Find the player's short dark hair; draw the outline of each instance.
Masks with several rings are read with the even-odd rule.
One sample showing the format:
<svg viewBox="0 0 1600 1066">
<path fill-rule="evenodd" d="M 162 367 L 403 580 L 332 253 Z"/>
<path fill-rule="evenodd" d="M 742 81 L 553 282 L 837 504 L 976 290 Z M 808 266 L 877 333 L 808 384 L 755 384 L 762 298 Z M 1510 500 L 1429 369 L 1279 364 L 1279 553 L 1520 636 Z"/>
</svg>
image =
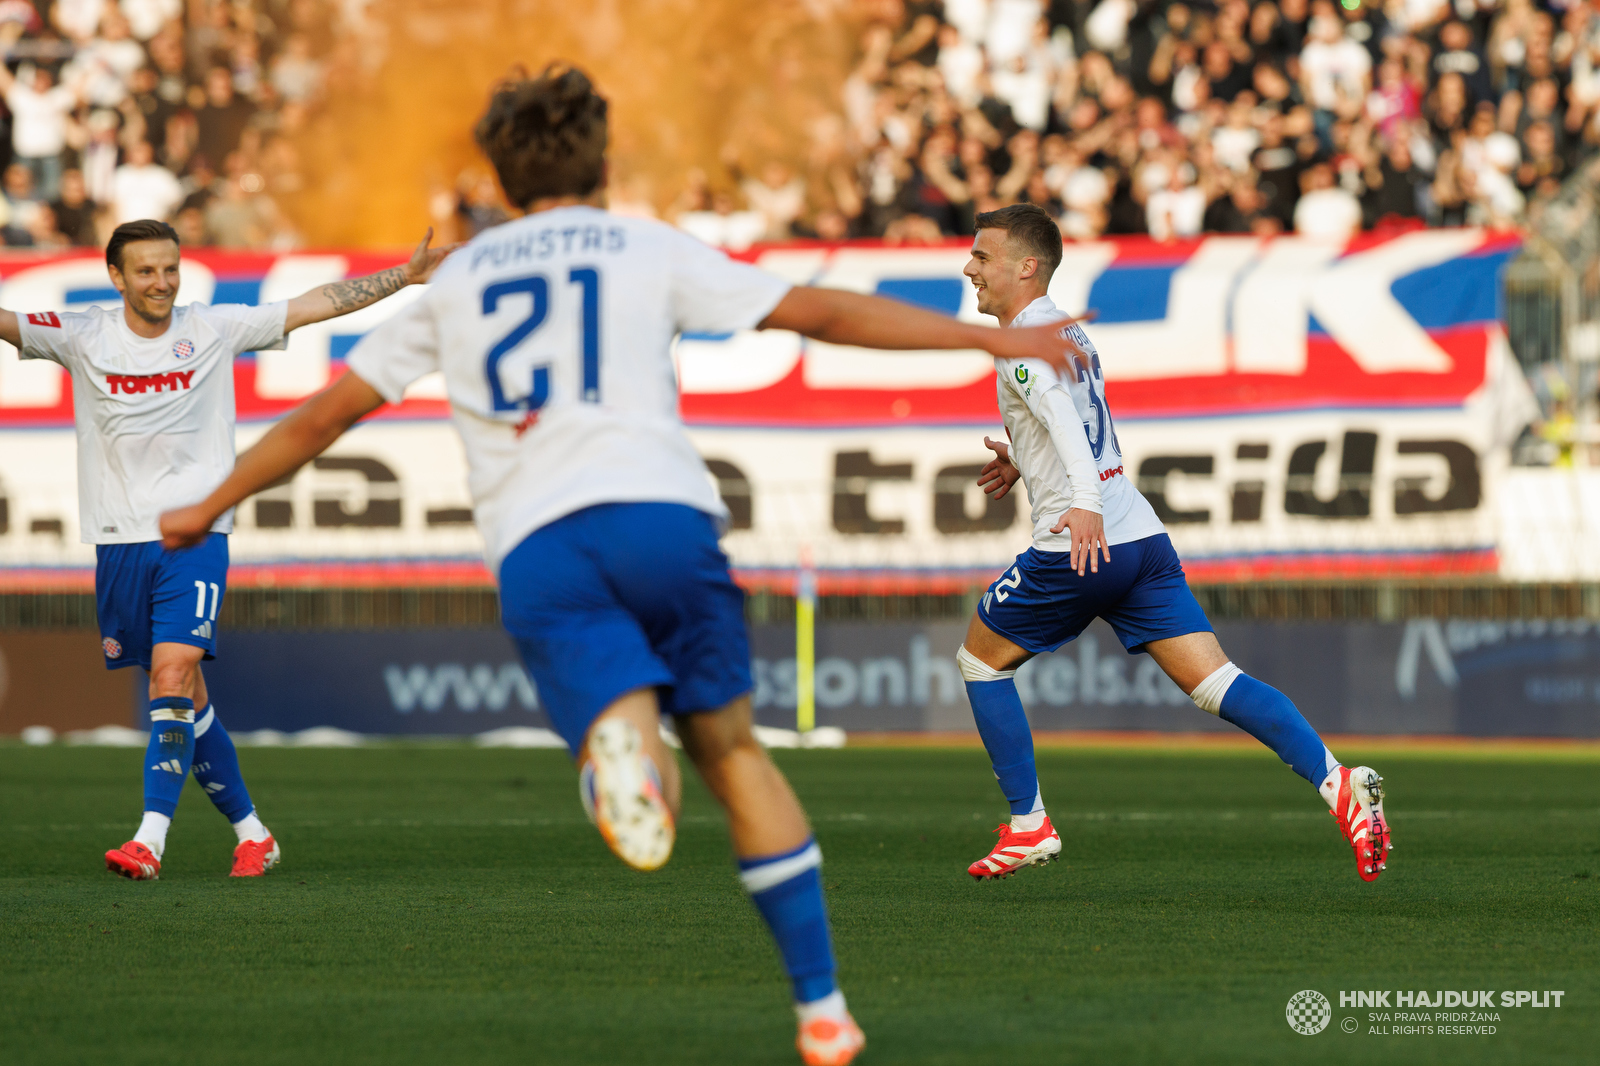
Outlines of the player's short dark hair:
<svg viewBox="0 0 1600 1066">
<path fill-rule="evenodd" d="M 1009 237 L 1015 239 L 1026 252 L 1036 258 L 1044 280 L 1048 282 L 1061 262 L 1063 251 L 1062 234 L 1055 220 L 1041 207 L 1028 203 L 1019 203 L 992 211 L 978 214 L 975 220 L 975 230 L 992 229 L 1004 230 Z"/>
<path fill-rule="evenodd" d="M 516 76 L 497 85 L 486 111 L 475 127 L 475 139 L 495 168 L 506 195 L 519 208 L 543 197 L 591 194 L 602 183 L 608 135 L 607 120 L 608 104 L 581 69 L 553 62 L 536 77 Z"/>
<path fill-rule="evenodd" d="M 121 270 L 123 266 L 122 255 L 124 247 L 131 242 L 154 240 L 170 240 L 176 245 L 182 245 L 174 228 L 166 222 L 150 219 L 145 219 L 125 223 L 115 228 L 106 248 L 106 259 L 108 266 Z"/>
</svg>

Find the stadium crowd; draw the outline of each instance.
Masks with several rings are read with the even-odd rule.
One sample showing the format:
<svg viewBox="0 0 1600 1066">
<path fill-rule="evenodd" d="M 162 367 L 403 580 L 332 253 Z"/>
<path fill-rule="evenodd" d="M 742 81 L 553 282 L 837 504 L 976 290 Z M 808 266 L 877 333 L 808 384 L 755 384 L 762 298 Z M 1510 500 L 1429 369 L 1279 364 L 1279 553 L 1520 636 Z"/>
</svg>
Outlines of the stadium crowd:
<svg viewBox="0 0 1600 1066">
<path fill-rule="evenodd" d="M 830 238 L 873 236 L 912 243 L 971 233 L 974 214 L 1023 200 L 1046 207 L 1071 239 L 1130 233 L 1172 240 L 1205 232 L 1344 236 L 1361 227 L 1520 223 L 1600 141 L 1600 3 L 1570 0 L 858 0 L 865 24 L 858 61 L 841 89 L 842 119 L 813 129 L 808 173 L 773 162 L 748 175 L 732 149 L 722 182 L 695 174 L 671 214 L 681 226 L 725 247 L 794 235 Z"/>
<path fill-rule="evenodd" d="M 0 229 L 5 245 L 48 249 L 103 245 L 111 229 L 123 221 L 153 217 L 173 221 L 186 243 L 242 248 L 288 248 L 297 242 L 295 230 L 273 197 L 296 191 L 302 182 L 293 137 L 322 94 L 337 36 L 330 32 L 331 5 L 315 0 L 0 0 L 0 100 Z"/>
</svg>

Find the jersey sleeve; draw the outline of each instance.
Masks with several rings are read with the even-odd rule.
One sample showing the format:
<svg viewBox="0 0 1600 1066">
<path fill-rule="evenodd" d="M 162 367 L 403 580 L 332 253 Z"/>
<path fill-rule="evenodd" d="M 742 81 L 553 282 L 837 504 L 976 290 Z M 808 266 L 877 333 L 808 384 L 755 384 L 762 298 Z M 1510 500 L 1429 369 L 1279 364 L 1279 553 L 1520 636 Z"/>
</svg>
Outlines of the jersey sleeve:
<svg viewBox="0 0 1600 1066">
<path fill-rule="evenodd" d="M 437 325 L 429 299 L 425 293 L 422 298 L 414 300 L 401 312 L 389 318 L 361 339 L 347 356 L 347 367 L 377 391 L 390 403 L 400 403 L 408 386 L 425 375 L 440 369 Z"/>
<path fill-rule="evenodd" d="M 19 356 L 23 359 L 45 359 L 70 368 L 77 349 L 75 340 L 81 315 L 48 311 L 29 313 L 17 312 L 20 340 Z"/>
<path fill-rule="evenodd" d="M 1102 513 L 1103 509 L 1099 484 L 1099 469 L 1081 419 L 1070 393 L 1050 367 L 1036 360 L 1009 360 L 1004 363 L 1007 385 L 1026 405 L 1035 418 L 1046 427 L 1054 447 L 1070 479 L 1072 492 L 1071 507 Z"/>
<path fill-rule="evenodd" d="M 214 305 L 207 309 L 207 316 L 215 327 L 224 335 L 236 355 L 247 352 L 265 350 L 282 350 L 288 345 L 284 328 L 287 314 L 287 300 L 256 306 L 237 304 Z"/>
<path fill-rule="evenodd" d="M 773 310 L 792 286 L 788 282 L 751 265 L 736 261 L 687 234 L 671 231 L 671 298 L 676 327 L 680 332 L 725 333 L 754 327 Z"/>
</svg>

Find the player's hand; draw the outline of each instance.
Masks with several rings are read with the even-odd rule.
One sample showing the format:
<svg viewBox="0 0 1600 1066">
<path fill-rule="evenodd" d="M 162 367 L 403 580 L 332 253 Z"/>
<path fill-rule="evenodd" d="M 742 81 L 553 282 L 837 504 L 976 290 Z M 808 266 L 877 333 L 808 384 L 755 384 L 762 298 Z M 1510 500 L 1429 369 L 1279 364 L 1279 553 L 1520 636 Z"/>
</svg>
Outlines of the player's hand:
<svg viewBox="0 0 1600 1066">
<path fill-rule="evenodd" d="M 405 267 L 407 284 L 425 284 L 444 259 L 462 245 L 457 244 L 435 249 L 430 247 L 434 232 L 430 226 Z"/>
<path fill-rule="evenodd" d="M 981 471 L 977 483 L 992 500 L 999 500 L 1004 498 L 1020 477 L 1020 472 L 1011 462 L 1009 456 L 1009 447 L 1007 443 L 992 440 L 986 436 L 984 440 L 984 445 L 997 454 Z"/>
<path fill-rule="evenodd" d="M 1000 330 L 989 346 L 990 354 L 1009 359 L 1035 358 L 1049 364 L 1060 373 L 1077 376 L 1080 370 L 1084 373 L 1092 373 L 1092 363 L 1088 353 L 1064 331 L 1069 324 L 1091 321 L 1095 313 L 1091 311 L 1078 318 L 1066 317 L 1045 325 Z"/>
<path fill-rule="evenodd" d="M 1080 577 L 1084 575 L 1086 563 L 1090 572 L 1097 573 L 1100 554 L 1103 553 L 1105 561 L 1110 562 L 1109 547 L 1106 543 L 1102 514 L 1085 509 L 1073 508 L 1060 518 L 1052 528 L 1053 534 L 1069 529 L 1071 536 L 1070 564 Z"/>
<path fill-rule="evenodd" d="M 216 516 L 208 515 L 200 504 L 186 507 L 161 514 L 159 526 L 162 537 L 162 547 L 167 550 L 175 550 L 196 545 L 207 539 Z"/>
</svg>

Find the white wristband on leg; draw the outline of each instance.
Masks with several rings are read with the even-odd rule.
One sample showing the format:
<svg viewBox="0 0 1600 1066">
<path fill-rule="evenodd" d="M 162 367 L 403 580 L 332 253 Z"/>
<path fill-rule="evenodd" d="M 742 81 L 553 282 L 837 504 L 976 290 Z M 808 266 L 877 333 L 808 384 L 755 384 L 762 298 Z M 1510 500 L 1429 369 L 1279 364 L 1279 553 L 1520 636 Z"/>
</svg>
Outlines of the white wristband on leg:
<svg viewBox="0 0 1600 1066">
<path fill-rule="evenodd" d="M 1015 677 L 1017 670 L 1013 669 L 1004 671 L 996 670 L 981 661 L 962 645 L 957 654 L 958 668 L 964 680 L 972 682 L 991 682 Z"/>
<path fill-rule="evenodd" d="M 1214 715 L 1219 715 L 1225 694 L 1233 682 L 1243 671 L 1230 661 L 1205 678 L 1191 693 L 1191 698 L 1198 707 Z"/>
</svg>

